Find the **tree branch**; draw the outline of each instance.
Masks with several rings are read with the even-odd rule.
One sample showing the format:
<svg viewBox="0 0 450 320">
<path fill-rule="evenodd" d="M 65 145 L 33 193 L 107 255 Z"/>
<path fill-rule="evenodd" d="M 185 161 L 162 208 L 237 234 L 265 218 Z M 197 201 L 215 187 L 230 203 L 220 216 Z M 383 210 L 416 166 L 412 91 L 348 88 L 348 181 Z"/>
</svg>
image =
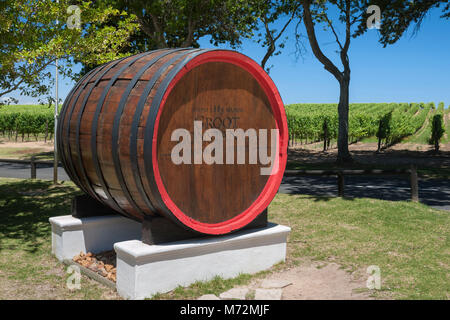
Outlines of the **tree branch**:
<svg viewBox="0 0 450 320">
<path fill-rule="evenodd" d="M 274 42 L 276 42 L 284 32 L 285 30 L 291 22 L 295 16 L 296 13 L 299 7 L 299 3 L 297 6 L 293 8 L 292 13 L 290 18 L 283 27 L 279 33 L 274 39 Z"/>
<path fill-rule="evenodd" d="M 350 44 L 351 38 L 351 23 L 350 0 L 346 0 L 345 2 L 346 6 L 345 10 L 346 18 L 345 16 L 346 22 L 346 41 L 343 48 L 342 48 L 340 56 L 341 56 L 341 60 L 344 67 L 344 77 L 349 77 L 350 75 L 350 66 L 348 56 L 348 52 Z"/>
<path fill-rule="evenodd" d="M 271 31 L 270 31 L 266 17 L 264 17 L 263 20 L 266 32 L 266 37 L 268 41 L 268 48 L 266 53 L 263 58 L 261 62 L 261 66 L 264 70 L 267 62 L 270 57 L 274 53 L 275 49 L 275 40 L 273 39 Z"/>
<path fill-rule="evenodd" d="M 302 0 L 302 4 L 304 11 L 304 15 L 303 19 L 306 29 L 311 47 L 314 54 L 319 61 L 323 64 L 324 68 L 332 74 L 339 81 L 341 81 L 343 77 L 342 73 L 339 70 L 333 63 L 333 62 L 324 55 L 317 41 L 314 27 L 314 23 L 312 19 L 310 8 L 311 3 L 310 0 Z"/>
<path fill-rule="evenodd" d="M 325 18 L 335 37 L 336 41 L 341 49 L 342 51 L 343 49 L 343 47 L 335 30 L 332 23 L 329 19 L 327 14 L 325 12 L 324 14 Z"/>
<path fill-rule="evenodd" d="M 19 82 L 13 84 L 13 86 L 8 89 L 4 91 L 0 92 L 0 97 L 7 94 L 11 92 L 19 89 L 20 87 L 25 81 L 24 77 L 21 77 Z M 31 73 L 37 75 L 38 75 L 54 61 L 52 60 L 47 61 L 49 62 L 44 63 L 41 67 L 36 70 Z"/>
</svg>

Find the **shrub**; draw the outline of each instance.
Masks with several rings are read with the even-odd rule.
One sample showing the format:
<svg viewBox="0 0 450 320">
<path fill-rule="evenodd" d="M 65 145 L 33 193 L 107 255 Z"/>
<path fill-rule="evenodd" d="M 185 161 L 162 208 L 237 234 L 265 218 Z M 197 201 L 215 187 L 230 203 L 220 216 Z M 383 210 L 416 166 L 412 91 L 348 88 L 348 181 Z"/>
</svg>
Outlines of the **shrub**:
<svg viewBox="0 0 450 320">
<path fill-rule="evenodd" d="M 429 142 L 432 145 L 434 145 L 435 152 L 439 152 L 439 143 L 445 131 L 443 125 L 443 117 L 441 113 L 434 115 L 432 121 L 432 133 Z"/>
</svg>

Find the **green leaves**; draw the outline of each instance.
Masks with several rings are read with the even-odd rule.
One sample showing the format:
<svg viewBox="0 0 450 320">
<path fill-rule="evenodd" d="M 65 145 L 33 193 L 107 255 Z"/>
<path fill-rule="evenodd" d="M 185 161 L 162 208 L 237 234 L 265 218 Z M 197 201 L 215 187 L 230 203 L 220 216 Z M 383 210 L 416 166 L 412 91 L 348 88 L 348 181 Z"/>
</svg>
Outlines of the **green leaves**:
<svg viewBox="0 0 450 320">
<path fill-rule="evenodd" d="M 67 8 L 73 3 L 68 0 L 61 0 L 57 2 L 50 0 L 6 0 L 1 3 L 0 10 L 2 18 L 0 24 L 0 97 L 18 89 L 23 95 L 38 96 L 48 94 L 51 89 L 53 74 L 48 69 L 58 59 L 62 60 L 60 70 L 63 75 L 73 78 L 78 78 L 72 71 L 74 61 L 80 61 L 86 64 L 100 64 L 123 56 L 122 48 L 128 45 L 128 40 L 131 34 L 137 30 L 138 26 L 135 16 L 128 14 L 102 2 L 86 1 L 77 1 L 80 12 L 81 29 L 69 28 L 67 24 L 70 16 L 67 12 Z M 119 19 L 120 23 L 108 25 L 102 25 L 113 18 Z"/>
<path fill-rule="evenodd" d="M 300 17 L 301 13 L 300 8 L 300 4 L 298 1 L 288 0 L 276 1 L 278 0 L 270 1 L 265 0 L 261 1 L 255 0 L 255 5 L 258 9 L 257 10 L 258 24 L 255 25 L 255 31 L 259 33 L 254 41 L 262 46 L 266 51 L 266 52 L 260 63 L 262 68 L 269 72 L 272 66 L 266 67 L 266 63 L 270 57 L 279 55 L 284 47 L 288 37 L 279 38 L 285 33 L 286 29 L 292 22 Z M 280 25 L 278 29 L 273 28 L 275 22 L 286 15 L 287 21 Z"/>
<path fill-rule="evenodd" d="M 351 141 L 357 141 L 366 137 L 375 136 L 385 140 L 386 144 L 399 142 L 401 139 L 414 134 L 422 127 L 433 104 L 413 104 L 380 103 L 378 104 L 351 104 L 349 111 L 349 136 Z M 334 104 L 300 104 L 286 106 L 286 112 L 288 120 L 289 133 L 303 140 L 314 141 L 321 141 L 324 121 L 327 121 L 329 136 L 333 139 L 337 139 L 338 129 L 338 121 L 337 106 Z"/>
<path fill-rule="evenodd" d="M 7 134 L 10 139 L 19 135 L 32 134 L 36 136 L 39 134 L 44 134 L 49 131 L 51 132 L 54 125 L 54 116 L 52 110 L 45 106 L 4 106 L 0 111 L 0 131 L 5 137 Z M 46 129 L 50 129 L 47 132 Z"/>
<path fill-rule="evenodd" d="M 257 19 L 255 1 L 233 0 L 157 0 L 153 1 L 141 0 L 122 0 L 114 1 L 110 0 L 105 2 L 112 4 L 115 8 L 120 8 L 136 15 L 139 26 L 139 32 L 135 38 L 139 43 L 129 43 L 133 47 L 142 47 L 143 43 L 148 49 L 171 47 L 199 47 L 198 40 L 204 36 L 210 36 L 210 42 L 215 45 L 227 42 L 233 47 L 240 45 L 242 38 L 252 35 L 252 30 Z"/>
<path fill-rule="evenodd" d="M 381 29 L 379 30 L 380 36 L 379 42 L 385 46 L 396 43 L 407 31 L 410 26 L 414 26 L 414 33 L 419 30 L 422 22 L 429 11 L 435 8 L 439 8 L 442 14 L 441 17 L 446 19 L 450 18 L 450 3 L 446 0 L 416 0 L 412 1 L 398 0 L 372 0 L 369 4 L 379 6 L 382 14 Z M 359 36 L 367 31 L 366 23 L 368 14 L 364 14 L 361 20 L 355 36 Z"/>
</svg>

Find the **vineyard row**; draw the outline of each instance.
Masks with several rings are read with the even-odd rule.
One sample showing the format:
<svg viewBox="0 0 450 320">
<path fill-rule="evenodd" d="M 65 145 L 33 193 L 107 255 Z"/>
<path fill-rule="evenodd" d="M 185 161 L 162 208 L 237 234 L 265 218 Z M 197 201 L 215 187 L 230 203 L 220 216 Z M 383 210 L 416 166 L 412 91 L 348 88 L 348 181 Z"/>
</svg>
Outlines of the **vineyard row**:
<svg viewBox="0 0 450 320">
<path fill-rule="evenodd" d="M 372 103 L 368 104 L 351 104 L 349 110 L 349 142 L 355 142 L 367 137 L 371 137 L 375 136 L 384 141 L 385 145 L 394 144 L 406 137 L 414 134 L 423 126 L 428 115 L 432 110 L 436 110 L 434 103 Z M 336 104 L 295 104 L 286 106 L 286 111 L 291 142 L 309 143 L 327 140 L 337 139 L 338 133 L 338 116 Z M 438 109 L 443 110 L 444 104 L 440 103 Z"/>
<path fill-rule="evenodd" d="M 444 104 L 440 103 L 437 109 L 433 103 L 368 103 L 366 104 L 350 104 L 349 115 L 349 142 L 355 142 L 367 137 L 375 136 L 381 138 L 385 144 L 393 144 L 408 136 L 415 134 L 424 124 L 430 112 L 444 112 Z M 308 143 L 336 139 L 338 134 L 338 117 L 336 104 L 295 104 L 286 106 L 286 111 L 291 142 L 296 141 L 302 143 Z M 38 139 L 39 135 L 44 135 L 45 140 L 52 137 L 54 122 L 53 110 L 47 106 L 9 106 L 0 108 L 0 133 L 11 140 L 32 136 Z"/>
</svg>

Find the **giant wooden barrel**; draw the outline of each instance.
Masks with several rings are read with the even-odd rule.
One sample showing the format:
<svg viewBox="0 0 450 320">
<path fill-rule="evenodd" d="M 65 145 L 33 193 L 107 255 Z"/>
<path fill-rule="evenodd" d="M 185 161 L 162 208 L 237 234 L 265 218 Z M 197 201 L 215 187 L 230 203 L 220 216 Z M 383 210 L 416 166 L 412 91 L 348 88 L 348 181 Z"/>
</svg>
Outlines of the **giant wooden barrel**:
<svg viewBox="0 0 450 320">
<path fill-rule="evenodd" d="M 237 52 L 225 50 L 185 49 L 164 49 L 139 54 L 104 64 L 86 74 L 69 93 L 61 110 L 58 131 L 59 155 L 65 169 L 71 178 L 84 192 L 123 215 L 141 222 L 147 216 L 157 215 L 167 217 L 187 229 L 206 234 L 225 234 L 245 227 L 267 208 L 277 192 L 285 169 L 287 153 L 287 123 L 283 103 L 273 81 L 256 62 Z M 244 132 L 243 139 L 237 137 Z M 226 140 L 229 131 L 231 139 Z"/>
</svg>

